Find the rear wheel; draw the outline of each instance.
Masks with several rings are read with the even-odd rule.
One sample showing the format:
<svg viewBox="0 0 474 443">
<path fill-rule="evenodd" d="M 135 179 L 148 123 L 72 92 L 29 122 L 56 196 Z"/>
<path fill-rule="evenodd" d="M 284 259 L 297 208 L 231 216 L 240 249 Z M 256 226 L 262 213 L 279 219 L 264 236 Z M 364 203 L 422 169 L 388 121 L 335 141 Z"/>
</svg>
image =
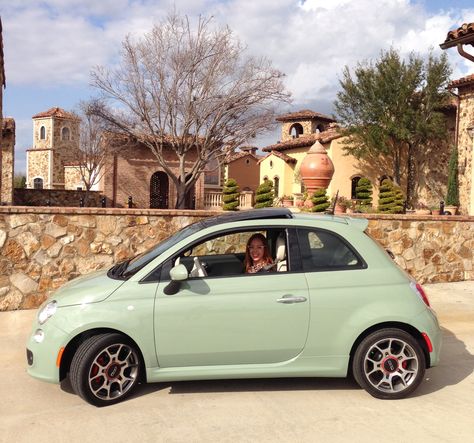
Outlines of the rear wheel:
<svg viewBox="0 0 474 443">
<path fill-rule="evenodd" d="M 131 394 L 138 382 L 141 368 L 140 358 L 136 348 L 125 336 L 115 334 L 102 334 L 91 337 L 82 343 L 77 350 L 71 362 L 70 379 L 73 390 L 86 401 L 96 406 L 107 406 L 121 401 Z"/>
<path fill-rule="evenodd" d="M 409 334 L 403 330 L 387 328 L 375 332 L 366 337 L 359 345 L 355 352 L 352 367 L 354 377 L 358 384 L 373 396 L 382 399 L 398 399 L 407 396 L 417 388 L 423 379 L 425 371 L 425 355 L 419 343 Z"/>
</svg>

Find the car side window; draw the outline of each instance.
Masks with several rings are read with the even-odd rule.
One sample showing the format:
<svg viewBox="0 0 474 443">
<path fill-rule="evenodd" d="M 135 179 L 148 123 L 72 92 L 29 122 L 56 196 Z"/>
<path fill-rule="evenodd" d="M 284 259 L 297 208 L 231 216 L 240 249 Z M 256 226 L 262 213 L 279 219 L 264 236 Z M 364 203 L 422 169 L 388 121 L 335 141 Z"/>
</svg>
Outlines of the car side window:
<svg viewBox="0 0 474 443">
<path fill-rule="evenodd" d="M 356 269 L 364 268 L 365 264 L 361 258 L 352 247 L 346 241 L 336 234 L 324 230 L 298 229 L 298 239 L 300 246 L 304 272 L 335 270 Z"/>
<path fill-rule="evenodd" d="M 271 262 L 266 272 L 288 272 L 289 264 L 287 257 L 286 246 L 287 242 L 285 229 L 280 228 L 266 229 L 255 229 L 223 233 L 216 236 L 207 238 L 191 245 L 186 249 L 182 250 L 164 264 L 161 274 L 161 281 L 169 281 L 169 272 L 172 267 L 181 264 L 185 266 L 189 274 L 190 279 L 206 277 L 220 277 L 242 275 L 252 275 L 245 272 L 245 260 L 248 240 L 255 234 L 262 234 L 267 240 Z"/>
</svg>

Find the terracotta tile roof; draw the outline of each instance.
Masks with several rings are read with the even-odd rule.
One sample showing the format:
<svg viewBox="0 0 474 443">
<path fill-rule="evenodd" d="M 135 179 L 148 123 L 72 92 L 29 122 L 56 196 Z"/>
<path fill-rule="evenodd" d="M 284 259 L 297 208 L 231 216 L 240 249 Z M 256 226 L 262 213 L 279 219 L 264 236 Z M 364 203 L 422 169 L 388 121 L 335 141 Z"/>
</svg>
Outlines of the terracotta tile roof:
<svg viewBox="0 0 474 443">
<path fill-rule="evenodd" d="M 272 155 L 272 154 L 279 158 L 283 160 L 287 163 L 297 163 L 297 161 L 295 158 L 291 157 L 284 153 L 274 150 L 269 153 L 269 154 L 262 158 L 258 161 L 259 164 L 265 159 Z"/>
<path fill-rule="evenodd" d="M 64 109 L 57 107 L 53 107 L 46 111 L 37 114 L 32 117 L 33 119 L 40 118 L 45 118 L 52 117 L 66 119 L 76 119 L 76 116 L 73 114 L 64 110 Z"/>
<path fill-rule="evenodd" d="M 336 120 L 329 116 L 316 112 L 309 110 L 301 110 L 296 112 L 285 114 L 276 118 L 276 121 L 283 122 L 302 120 L 309 119 L 317 119 L 324 120 L 328 122 L 335 122 Z"/>
<path fill-rule="evenodd" d="M 462 26 L 455 30 L 449 31 L 445 40 L 440 46 L 442 49 L 446 49 L 455 46 L 459 43 L 464 44 L 470 44 L 474 47 L 474 23 L 464 23 Z"/>
<path fill-rule="evenodd" d="M 469 85 L 473 83 L 474 81 L 474 74 L 470 74 L 470 75 L 454 80 L 448 85 L 448 89 L 456 88 Z"/>
<path fill-rule="evenodd" d="M 291 149 L 306 147 L 312 146 L 315 142 L 317 140 L 324 144 L 328 143 L 333 140 L 341 137 L 342 136 L 339 131 L 339 125 L 333 124 L 328 129 L 324 131 L 319 133 L 315 133 L 295 138 L 289 140 L 265 147 L 262 149 L 264 152 L 279 151 L 283 151 Z"/>
<path fill-rule="evenodd" d="M 15 129 L 15 121 L 13 118 L 9 117 L 7 118 L 3 118 L 2 125 L 3 132 L 4 131 L 14 131 Z"/>
<path fill-rule="evenodd" d="M 259 157 L 255 155 L 252 152 L 244 151 L 243 152 L 231 153 L 227 155 L 224 161 L 225 164 L 227 164 L 235 161 L 241 158 L 246 157 L 250 157 L 256 160 L 259 160 Z"/>
</svg>

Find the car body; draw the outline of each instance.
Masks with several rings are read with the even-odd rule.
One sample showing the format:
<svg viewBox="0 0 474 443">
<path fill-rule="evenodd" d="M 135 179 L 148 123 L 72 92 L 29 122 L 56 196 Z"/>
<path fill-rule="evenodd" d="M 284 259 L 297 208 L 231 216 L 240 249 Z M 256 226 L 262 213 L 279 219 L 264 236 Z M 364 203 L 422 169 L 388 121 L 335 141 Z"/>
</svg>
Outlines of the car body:
<svg viewBox="0 0 474 443">
<path fill-rule="evenodd" d="M 270 377 L 345 377 L 351 372 L 359 384 L 377 398 L 400 398 L 410 394 L 421 382 L 426 368 L 438 364 L 442 336 L 437 320 L 421 287 L 399 268 L 385 251 L 365 233 L 368 223 L 365 219 L 289 212 L 283 208 L 235 212 L 202 220 L 185 228 L 144 254 L 106 270 L 72 280 L 53 294 L 40 308 L 27 345 L 28 371 L 31 376 L 57 384 L 69 374 L 73 390 L 87 401 L 98 406 L 112 404 L 128 396 L 139 382 Z M 247 239 L 256 232 L 266 235 L 275 266 L 255 275 L 242 273 Z"/>
</svg>

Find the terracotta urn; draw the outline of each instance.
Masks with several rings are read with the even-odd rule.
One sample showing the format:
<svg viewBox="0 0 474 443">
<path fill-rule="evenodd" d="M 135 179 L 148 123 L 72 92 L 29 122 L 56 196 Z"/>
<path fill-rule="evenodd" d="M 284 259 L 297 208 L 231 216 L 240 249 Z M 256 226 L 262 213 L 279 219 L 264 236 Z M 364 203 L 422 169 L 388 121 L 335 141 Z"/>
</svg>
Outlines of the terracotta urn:
<svg viewBox="0 0 474 443">
<path fill-rule="evenodd" d="M 307 153 L 301 164 L 300 171 L 302 180 L 307 190 L 309 195 L 313 194 L 317 189 L 327 189 L 332 178 L 335 170 L 333 163 L 322 144 L 318 141 L 316 141 Z"/>
</svg>

